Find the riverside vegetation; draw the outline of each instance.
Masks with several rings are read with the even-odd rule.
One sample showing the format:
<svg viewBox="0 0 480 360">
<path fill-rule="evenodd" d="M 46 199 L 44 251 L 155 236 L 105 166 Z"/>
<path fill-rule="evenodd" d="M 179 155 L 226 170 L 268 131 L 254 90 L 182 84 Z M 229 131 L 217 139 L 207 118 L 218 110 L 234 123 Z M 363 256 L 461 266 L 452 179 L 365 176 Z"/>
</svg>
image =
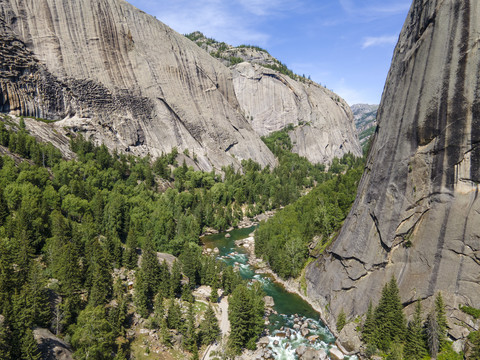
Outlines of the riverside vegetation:
<svg viewBox="0 0 480 360">
<path fill-rule="evenodd" d="M 150 328 L 158 329 L 161 341 L 168 347 L 174 343 L 172 335 L 182 334 L 181 347 L 194 358 L 198 357 L 199 348 L 216 340 L 219 333 L 218 323 L 210 308 L 200 311 L 194 307 L 193 289 L 200 285 L 208 285 L 229 295 L 231 335 L 228 343 L 230 354 L 238 353 L 244 348 L 254 348 L 256 339 L 262 333 L 264 311 L 263 294 L 258 287 L 245 283 L 236 272 L 211 256 L 202 256 L 199 237 L 206 227 L 222 230 L 235 225 L 244 217 L 285 206 L 299 199 L 305 191 L 320 184 L 340 181 L 358 160 L 350 156 L 335 161 L 328 172 L 321 166 L 312 164 L 289 151 L 291 146 L 285 130 L 263 139 L 280 160 L 276 169 L 264 168 L 252 161 L 244 161 L 242 172 L 230 167 L 223 168 L 223 174 L 195 171 L 184 163 L 178 166 L 176 149 L 152 162 L 149 158 L 140 158 L 109 152 L 105 146 L 96 146 L 79 136 L 71 138 L 71 149 L 76 153 L 76 160 L 63 160 L 60 151 L 48 144 L 38 143 L 26 130 L 24 122 L 5 117 L 0 124 L 0 144 L 5 155 L 0 160 L 0 358 L 39 359 L 40 355 L 32 331 L 36 327 L 49 328 L 55 335 L 68 341 L 73 346 L 76 359 L 131 359 L 132 336 L 128 332 L 137 316 L 143 317 Z M 179 258 L 170 266 L 157 260 L 157 251 L 171 253 Z M 133 292 L 119 275 L 119 271 L 134 273 Z M 342 211 L 347 211 L 348 205 L 341 200 Z M 341 215 L 335 213 L 336 224 L 341 222 Z M 202 326 L 197 325 L 201 316 L 205 319 Z M 218 301 L 215 295 L 210 297 L 212 302 Z M 354 193 L 343 200 L 354 198 Z M 294 269 L 302 266 L 300 261 Z"/>
</svg>

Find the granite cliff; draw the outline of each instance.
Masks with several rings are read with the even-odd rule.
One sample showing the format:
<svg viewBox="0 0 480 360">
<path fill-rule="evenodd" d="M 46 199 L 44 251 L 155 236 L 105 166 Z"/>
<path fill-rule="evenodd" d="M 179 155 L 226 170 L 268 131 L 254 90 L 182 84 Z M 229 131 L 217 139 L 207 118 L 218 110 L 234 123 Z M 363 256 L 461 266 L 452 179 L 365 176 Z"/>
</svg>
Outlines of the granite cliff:
<svg viewBox="0 0 480 360">
<path fill-rule="evenodd" d="M 275 158 L 261 140 L 239 99 L 244 99 L 234 86 L 232 70 L 187 39 L 151 16 L 144 13 L 122 0 L 73 0 L 68 2 L 57 0 L 0 0 L 0 55 L 3 60 L 0 65 L 0 111 L 16 115 L 56 120 L 49 125 L 26 119 L 27 126 L 36 136 L 46 141 L 51 141 L 64 150 L 70 133 L 81 133 L 97 143 L 104 143 L 110 148 L 140 156 L 151 155 L 155 157 L 176 147 L 181 152 L 186 149 L 195 154 L 198 168 L 208 170 L 230 164 L 239 166 L 242 159 L 252 158 L 263 166 L 276 164 Z M 326 162 L 349 151 L 356 153 L 359 147 L 353 129 L 350 112 L 336 109 L 347 107 L 333 92 L 340 106 L 334 105 L 334 112 L 327 107 L 321 111 L 333 114 L 331 123 L 314 126 L 314 131 L 296 130 L 298 152 L 308 156 L 318 149 L 329 148 L 311 160 Z M 299 95 L 289 94 L 288 107 L 295 106 L 299 103 L 289 99 Z M 277 105 L 285 99 L 267 94 Z M 296 117 L 296 112 L 289 108 L 279 110 L 281 114 L 291 112 Z M 317 106 L 332 106 L 323 100 L 314 102 Z M 303 97 L 315 95 L 304 91 Z"/>
<path fill-rule="evenodd" d="M 327 320 L 332 324 L 343 307 L 350 318 L 365 313 L 370 300 L 377 302 L 383 286 L 393 275 L 397 278 L 403 303 L 407 305 L 418 299 L 429 301 L 438 291 L 442 292 L 448 305 L 450 334 L 454 339 L 464 336 L 465 332 L 457 327 L 462 315 L 455 311 L 461 303 L 480 308 L 480 202 L 478 197 L 480 178 L 480 5 L 477 1 L 463 0 L 414 0 L 397 43 L 378 114 L 378 127 L 354 205 L 338 237 L 325 256 L 310 265 L 306 274 L 308 296 L 327 309 Z"/>
<path fill-rule="evenodd" d="M 98 143 L 103 142 L 110 148 L 143 156 L 149 154 L 156 156 L 176 146 L 181 150 L 188 149 L 197 155 L 199 168 L 209 169 L 251 158 L 263 165 L 274 165 L 276 160 L 240 112 L 229 70 L 186 38 L 122 0 L 75 0 L 66 2 L 57 0 L 28 0 L 24 1 L 4 0 L 0 2 L 0 37 L 2 61 L 0 79 L 0 111 L 20 115 L 59 120 L 50 127 L 50 133 L 70 131 L 83 133 Z"/>
<path fill-rule="evenodd" d="M 355 124 L 359 138 L 361 146 L 364 147 L 368 142 L 368 141 L 374 133 L 376 129 L 377 123 L 376 116 L 377 118 L 378 105 L 360 104 L 353 104 L 351 108 L 354 118 Z"/>
<path fill-rule="evenodd" d="M 315 163 L 329 163 L 335 157 L 340 157 L 349 152 L 357 156 L 362 155 L 354 124 L 353 115 L 347 103 L 335 93 L 303 76 L 294 73 L 265 50 L 255 46 L 243 45 L 236 47 L 207 38 L 198 31 L 187 36 L 205 50 L 231 68 L 235 93 L 242 111 L 256 132 L 263 137 L 290 125 L 294 128 L 288 132 L 294 145 L 293 151 Z"/>
</svg>

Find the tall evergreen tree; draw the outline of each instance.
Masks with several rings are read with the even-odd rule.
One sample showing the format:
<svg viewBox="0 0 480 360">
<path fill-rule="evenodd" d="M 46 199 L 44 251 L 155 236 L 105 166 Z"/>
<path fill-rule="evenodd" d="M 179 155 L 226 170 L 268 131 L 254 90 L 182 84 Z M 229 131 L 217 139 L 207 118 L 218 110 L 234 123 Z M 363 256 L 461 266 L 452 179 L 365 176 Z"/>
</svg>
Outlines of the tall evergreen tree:
<svg viewBox="0 0 480 360">
<path fill-rule="evenodd" d="M 172 296 L 179 295 L 181 292 L 181 282 L 182 278 L 181 269 L 181 265 L 179 261 L 175 260 L 172 266 L 172 272 L 171 276 L 170 289 L 171 287 L 170 293 Z"/>
<path fill-rule="evenodd" d="M 246 347 L 254 350 L 256 341 L 263 328 L 263 297 L 257 289 L 248 289 L 245 285 L 241 284 L 236 287 L 230 298 L 228 314 L 231 326 L 231 333 L 229 339 L 229 347 L 235 352 L 239 352 L 242 348 Z"/>
<path fill-rule="evenodd" d="M 421 302 L 417 300 L 417 302 L 413 319 L 409 322 L 407 330 L 406 342 L 404 351 L 406 360 L 420 360 L 427 355 L 427 351 L 425 347 L 425 340 L 422 317 L 422 313 Z"/>
<path fill-rule="evenodd" d="M 33 331 L 30 329 L 26 329 L 22 337 L 21 342 L 21 348 L 22 360 L 41 360 L 41 355 L 36 341 L 34 338 Z"/>
<path fill-rule="evenodd" d="M 145 279 L 145 276 L 142 268 L 136 271 L 136 275 L 134 289 L 134 301 L 137 311 L 143 318 L 147 318 L 150 312 L 151 303 L 148 294 L 148 285 Z"/>
<path fill-rule="evenodd" d="M 406 321 L 405 316 L 403 313 L 403 307 L 400 299 L 398 287 L 395 279 L 393 276 L 389 283 L 385 285 L 382 291 L 382 296 L 378 305 L 375 310 L 375 340 L 377 347 L 385 351 L 389 350 L 391 344 L 394 340 L 404 342 L 406 331 Z"/>
<path fill-rule="evenodd" d="M 427 337 L 427 341 L 429 349 L 430 355 L 435 358 L 436 358 L 440 348 L 440 340 L 439 333 L 440 335 L 439 327 L 437 321 L 436 312 L 431 312 L 427 317 L 426 327 Z"/>
<path fill-rule="evenodd" d="M 114 334 L 110 325 L 106 318 L 105 310 L 103 306 L 94 307 L 89 305 L 79 315 L 77 324 L 73 326 L 73 334 L 71 338 L 71 342 L 75 349 L 75 358 L 81 360 L 93 359 L 100 360 L 104 360 L 111 359 L 115 344 L 115 339 Z"/>
<path fill-rule="evenodd" d="M 181 324 L 181 310 L 179 306 L 174 299 L 170 299 L 167 315 L 167 325 L 169 329 L 179 329 Z"/>
<path fill-rule="evenodd" d="M 131 227 L 128 233 L 126 243 L 126 249 L 124 252 L 124 257 L 123 262 L 125 266 L 129 269 L 135 269 L 137 266 L 138 258 L 137 249 L 138 245 L 136 236 L 135 232 L 132 227 Z"/>
<path fill-rule="evenodd" d="M 143 247 L 142 252 L 141 268 L 143 272 L 145 281 L 147 285 L 148 292 L 147 293 L 151 302 L 153 299 L 153 295 L 157 292 L 160 281 L 161 281 L 160 276 L 160 265 L 155 251 L 151 240 L 147 238 Z"/>
<path fill-rule="evenodd" d="M 219 337 L 220 333 L 220 329 L 217 318 L 214 311 L 210 303 L 205 313 L 205 317 L 201 324 L 200 331 L 202 342 L 203 344 L 208 345 L 214 342 Z"/>
<path fill-rule="evenodd" d="M 439 292 L 436 297 L 435 300 L 435 307 L 436 321 L 438 325 L 439 339 L 440 345 L 444 344 L 447 339 L 446 340 L 447 330 L 447 322 L 444 302 L 443 299 L 441 292 Z"/>
<path fill-rule="evenodd" d="M 0 315 L 0 359 L 11 359 L 12 357 L 12 352 L 11 352 L 13 343 L 12 339 L 13 337 L 9 326 L 6 321 L 4 316 Z"/>
<path fill-rule="evenodd" d="M 105 305 L 111 296 L 112 295 L 113 281 L 112 277 L 110 273 L 110 267 L 104 250 L 100 249 L 99 253 L 97 255 L 96 261 L 94 265 L 93 280 L 92 287 L 90 291 L 89 299 L 89 303 L 94 307 L 101 305 Z"/>
<path fill-rule="evenodd" d="M 365 321 L 363 326 L 362 333 L 362 339 L 364 343 L 369 344 L 373 344 L 374 342 L 375 325 L 375 321 L 372 303 L 370 301 L 368 308 Z"/>
<path fill-rule="evenodd" d="M 186 321 L 186 328 L 184 336 L 183 341 L 184 348 L 188 350 L 189 351 L 193 351 L 196 347 L 197 349 L 197 337 L 195 323 L 195 316 L 193 308 L 193 304 L 192 306 L 191 302 L 188 306 L 187 316 Z"/>
</svg>

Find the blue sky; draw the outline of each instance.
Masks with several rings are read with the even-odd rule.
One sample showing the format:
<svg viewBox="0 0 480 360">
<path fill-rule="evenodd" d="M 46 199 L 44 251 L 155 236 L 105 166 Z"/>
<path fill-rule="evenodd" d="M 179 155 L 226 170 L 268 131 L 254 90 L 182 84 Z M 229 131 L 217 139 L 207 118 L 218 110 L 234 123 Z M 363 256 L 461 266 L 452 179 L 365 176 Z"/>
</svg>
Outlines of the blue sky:
<svg viewBox="0 0 480 360">
<path fill-rule="evenodd" d="M 309 76 L 315 81 L 335 91 L 351 105 L 357 103 L 379 104 L 395 45 L 409 9 L 412 0 L 214 0 L 127 0 L 132 4 L 160 20 L 182 34 L 199 30 L 207 36 L 233 45 L 248 44 L 260 46 L 264 48 L 298 74 Z"/>
</svg>

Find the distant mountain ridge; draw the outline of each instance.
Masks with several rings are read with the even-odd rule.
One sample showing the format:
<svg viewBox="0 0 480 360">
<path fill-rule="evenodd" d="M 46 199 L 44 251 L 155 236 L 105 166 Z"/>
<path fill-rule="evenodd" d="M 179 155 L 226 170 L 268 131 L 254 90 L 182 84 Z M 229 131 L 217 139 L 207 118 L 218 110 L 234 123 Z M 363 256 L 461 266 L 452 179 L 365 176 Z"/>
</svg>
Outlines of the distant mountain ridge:
<svg viewBox="0 0 480 360">
<path fill-rule="evenodd" d="M 379 105 L 359 104 L 355 104 L 350 107 L 353 113 L 355 124 L 358 134 L 361 145 L 363 148 L 368 142 L 368 141 L 373 134 L 376 128 L 377 124 L 376 118 Z"/>
<path fill-rule="evenodd" d="M 358 156 L 362 154 L 355 128 L 351 111 L 347 103 L 336 94 L 304 76 L 297 75 L 263 49 L 256 46 L 242 45 L 236 47 L 205 37 L 200 31 L 185 35 L 206 51 L 231 68 L 233 78 L 234 90 L 243 113 L 259 135 L 264 136 L 288 127 L 294 127 L 288 132 L 293 144 L 293 151 L 315 163 L 330 163 L 334 157 L 342 157 L 346 152 Z"/>
</svg>

